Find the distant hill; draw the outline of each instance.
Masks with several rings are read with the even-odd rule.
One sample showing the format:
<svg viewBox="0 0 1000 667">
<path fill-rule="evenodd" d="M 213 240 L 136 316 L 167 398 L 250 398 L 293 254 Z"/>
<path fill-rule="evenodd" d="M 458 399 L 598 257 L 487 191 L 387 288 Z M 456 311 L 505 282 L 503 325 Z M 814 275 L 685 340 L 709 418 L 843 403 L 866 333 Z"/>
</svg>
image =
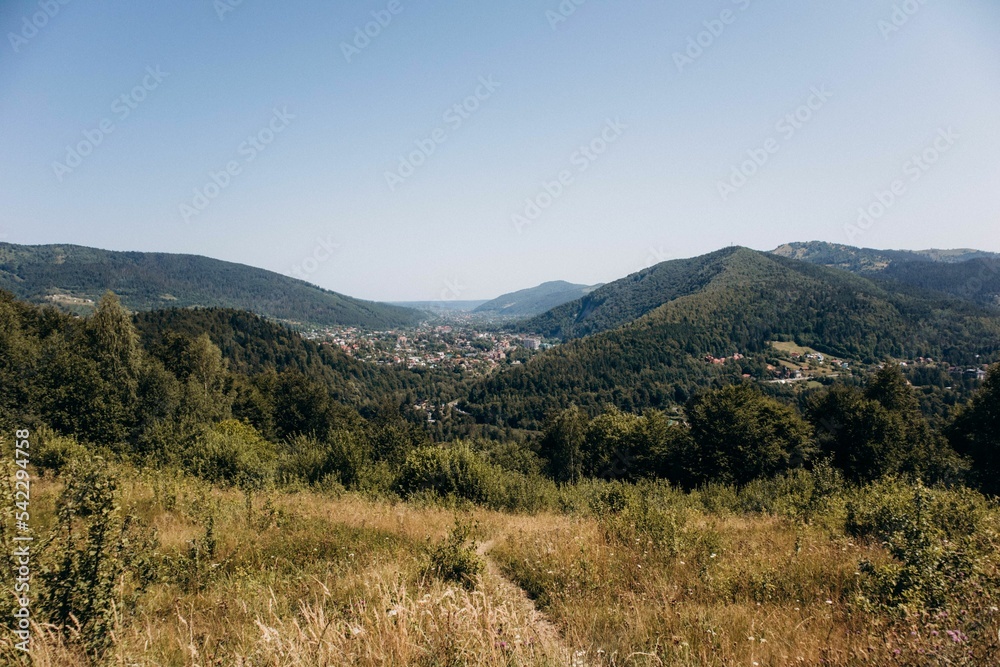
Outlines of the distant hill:
<svg viewBox="0 0 1000 667">
<path fill-rule="evenodd" d="M 432 301 L 412 301 L 388 302 L 392 305 L 437 313 L 464 312 L 471 312 L 486 301 L 484 300 L 434 300 Z"/>
<path fill-rule="evenodd" d="M 580 285 L 562 281 L 550 281 L 538 286 L 506 294 L 485 303 L 476 308 L 473 312 L 484 314 L 492 314 L 511 317 L 529 317 L 542 314 L 558 306 L 585 296 L 597 287 Z"/>
<path fill-rule="evenodd" d="M 136 312 L 174 307 L 221 307 L 251 311 L 265 317 L 299 323 L 384 328 L 413 325 L 423 316 L 415 310 L 360 300 L 322 289 L 306 282 L 254 267 L 192 255 L 110 251 L 71 245 L 28 246 L 0 243 L 0 287 L 21 299 L 36 303 L 51 303 L 71 312 L 87 312 L 106 290 L 117 293 L 125 306 Z"/>
<path fill-rule="evenodd" d="M 908 251 L 867 249 L 822 242 L 788 243 L 771 252 L 777 255 L 846 270 L 878 280 L 885 280 L 943 293 L 987 306 L 1000 307 L 1000 254 L 970 249 Z"/>
<path fill-rule="evenodd" d="M 697 388 L 724 382 L 739 382 L 743 373 L 765 378 L 769 341 L 785 339 L 846 359 L 874 362 L 889 356 L 900 358 L 933 357 L 961 365 L 1000 359 L 1000 314 L 952 297 L 864 277 L 849 272 L 743 248 L 729 248 L 702 257 L 666 262 L 601 287 L 583 298 L 527 321 L 523 326 L 566 339 L 566 343 L 531 359 L 528 363 L 490 377 L 474 387 L 463 407 L 483 422 L 523 428 L 537 428 L 551 411 L 574 403 L 594 412 L 611 403 L 629 411 L 684 401 Z M 705 356 L 730 357 L 738 353 L 746 358 L 721 365 L 706 363 Z"/>
</svg>

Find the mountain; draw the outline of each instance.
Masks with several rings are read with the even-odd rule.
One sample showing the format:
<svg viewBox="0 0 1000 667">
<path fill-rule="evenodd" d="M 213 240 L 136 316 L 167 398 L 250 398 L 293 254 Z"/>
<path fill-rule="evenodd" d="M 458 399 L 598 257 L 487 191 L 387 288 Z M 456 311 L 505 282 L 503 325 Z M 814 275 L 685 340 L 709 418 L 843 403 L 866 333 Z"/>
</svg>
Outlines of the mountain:
<svg viewBox="0 0 1000 667">
<path fill-rule="evenodd" d="M 773 340 L 789 340 L 834 356 L 873 363 L 886 357 L 932 357 L 956 364 L 970 364 L 1000 358 L 1000 314 L 959 299 L 908 286 L 904 289 L 849 272 L 743 248 L 729 248 L 697 258 L 666 262 L 607 285 L 578 300 L 533 319 L 523 325 L 569 341 L 474 386 L 462 408 L 483 422 L 523 428 L 537 428 L 552 411 L 573 403 L 594 412 L 611 403 L 627 410 L 666 406 L 685 400 L 696 388 L 724 382 L 740 382 L 744 373 L 763 380 Z M 707 362 L 705 356 L 728 357 L 738 354 L 744 357 L 721 365 Z"/>
<path fill-rule="evenodd" d="M 431 301 L 414 301 L 388 302 L 392 305 L 425 311 L 437 314 L 457 313 L 470 312 L 474 310 L 485 302 L 485 300 L 433 300 Z"/>
<path fill-rule="evenodd" d="M 306 282 L 254 267 L 192 255 L 110 251 L 71 245 L 28 246 L 0 243 L 0 287 L 21 299 L 36 303 L 51 303 L 74 312 L 88 312 L 106 290 L 114 291 L 128 309 L 139 311 L 173 307 L 219 307 L 247 310 L 269 318 L 316 325 L 340 325 L 370 328 L 389 328 L 416 324 L 423 315 L 415 310 L 360 300 L 322 289 Z"/>
<path fill-rule="evenodd" d="M 825 242 L 814 241 L 784 244 L 770 252 L 780 256 L 843 269 L 857 273 L 877 273 L 903 263 L 928 263 L 959 264 L 977 259 L 1000 260 L 1000 254 L 971 249 L 954 249 L 946 250 L 934 249 L 917 251 L 903 250 L 882 250 L 856 247 Z"/>
<path fill-rule="evenodd" d="M 530 317 L 539 315 L 568 302 L 576 300 L 588 294 L 598 287 L 574 284 L 563 281 L 550 281 L 538 286 L 506 294 L 480 305 L 472 312 L 513 317 Z"/>
<path fill-rule="evenodd" d="M 983 306 L 1000 307 L 1000 254 L 970 249 L 908 251 L 867 249 L 822 242 L 788 243 L 773 250 L 773 254 L 850 271 L 881 281 L 895 283 L 896 287 L 907 286 L 938 292 L 971 301 Z"/>
<path fill-rule="evenodd" d="M 522 323 L 519 328 L 525 331 L 541 333 L 545 336 L 566 339 L 581 337 L 621 326 L 638 318 L 667 302 L 699 290 L 709 283 L 722 268 L 719 259 L 731 254 L 731 248 L 700 257 L 663 262 L 621 279 L 599 287 L 582 297 L 564 304 Z"/>
</svg>

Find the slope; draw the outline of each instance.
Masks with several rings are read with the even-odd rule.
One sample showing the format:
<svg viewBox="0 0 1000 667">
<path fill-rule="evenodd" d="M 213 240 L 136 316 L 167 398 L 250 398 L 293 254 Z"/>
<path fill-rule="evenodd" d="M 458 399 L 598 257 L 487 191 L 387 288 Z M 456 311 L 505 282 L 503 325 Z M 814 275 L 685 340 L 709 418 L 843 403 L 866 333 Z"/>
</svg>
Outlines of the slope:
<svg viewBox="0 0 1000 667">
<path fill-rule="evenodd" d="M 568 302 L 584 297 L 597 287 L 575 284 L 564 281 L 550 281 L 534 287 L 502 295 L 477 307 L 473 312 L 483 314 L 491 314 L 508 317 L 530 317 L 539 315 Z"/>
<path fill-rule="evenodd" d="M 744 373 L 764 379 L 768 341 L 785 338 L 843 358 L 873 362 L 882 358 L 928 356 L 963 364 L 996 359 L 1000 353 L 1000 316 L 960 300 L 910 290 L 903 292 L 851 273 L 741 248 L 731 248 L 698 258 L 667 263 L 610 284 L 582 300 L 562 307 L 533 321 L 550 321 L 554 332 L 576 337 L 589 328 L 605 327 L 604 332 L 574 340 L 532 359 L 528 364 L 494 376 L 474 387 L 464 408 L 485 422 L 536 429 L 549 411 L 575 403 L 592 411 L 611 403 L 628 410 L 665 406 L 685 400 L 694 389 L 717 382 L 740 381 Z M 706 363 L 705 356 L 725 357 L 738 353 L 747 358 L 722 365 Z M 612 329 L 615 324 L 637 311 L 646 313 Z"/>
<path fill-rule="evenodd" d="M 943 293 L 982 305 L 996 307 L 1000 306 L 1000 255 L 983 251 L 966 249 L 910 251 L 868 249 L 820 242 L 786 244 L 771 252 L 778 255 L 842 269 L 867 276 L 878 281 L 892 281 L 897 289 L 904 285 Z"/>
<path fill-rule="evenodd" d="M 27 246 L 0 243 L 0 289 L 8 290 L 19 298 L 36 303 L 51 303 L 73 312 L 87 312 L 105 291 L 113 290 L 129 309 L 138 311 L 169 307 L 221 307 L 248 310 L 269 318 L 320 325 L 340 325 L 370 328 L 386 328 L 413 325 L 423 316 L 415 310 L 359 300 L 319 288 L 306 282 L 261 269 L 200 256 L 133 252 L 117 252 L 70 245 Z"/>
</svg>

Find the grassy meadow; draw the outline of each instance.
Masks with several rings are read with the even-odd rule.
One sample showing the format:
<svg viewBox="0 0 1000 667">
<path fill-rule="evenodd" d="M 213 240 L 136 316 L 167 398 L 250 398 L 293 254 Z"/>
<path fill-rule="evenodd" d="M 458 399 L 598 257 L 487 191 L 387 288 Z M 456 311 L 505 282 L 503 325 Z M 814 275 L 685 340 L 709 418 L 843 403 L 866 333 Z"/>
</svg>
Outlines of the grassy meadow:
<svg viewBox="0 0 1000 667">
<path fill-rule="evenodd" d="M 715 485 L 684 493 L 661 483 L 585 482 L 552 490 L 536 513 L 500 513 L 454 499 L 377 497 L 333 488 L 242 491 L 166 470 L 149 472 L 98 460 L 69 465 L 58 474 L 36 476 L 32 494 L 33 526 L 39 537 L 32 588 L 50 621 L 60 609 L 72 608 L 65 623 L 34 624 L 30 661 L 14 649 L 9 635 L 0 640 L 0 662 L 42 667 L 80 665 L 297 667 L 327 665 L 505 666 L 552 665 L 991 665 L 1000 658 L 998 507 L 973 491 L 944 491 L 889 481 L 850 491 L 829 491 L 820 470 L 734 488 Z M 5 523 L 5 552 L 9 553 L 10 525 Z"/>
</svg>

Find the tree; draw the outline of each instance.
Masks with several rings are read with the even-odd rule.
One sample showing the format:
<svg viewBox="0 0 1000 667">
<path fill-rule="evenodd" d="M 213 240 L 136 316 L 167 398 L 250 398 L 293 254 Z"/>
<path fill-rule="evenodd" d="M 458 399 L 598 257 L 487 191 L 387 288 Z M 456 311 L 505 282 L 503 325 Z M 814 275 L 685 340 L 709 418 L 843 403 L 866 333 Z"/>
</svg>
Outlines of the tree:
<svg viewBox="0 0 1000 667">
<path fill-rule="evenodd" d="M 868 482 L 894 473 L 911 473 L 931 481 L 956 482 L 963 474 L 962 463 L 941 436 L 933 430 L 920 408 L 916 394 L 906 380 L 898 365 L 887 363 L 869 379 L 863 390 L 842 386 L 837 386 L 809 401 L 808 414 L 817 431 L 817 441 L 820 447 L 845 474 L 848 479 L 857 482 Z"/>
<path fill-rule="evenodd" d="M 900 471 L 907 456 L 907 443 L 904 424 L 900 415 L 892 413 L 876 400 L 870 399 L 858 388 L 839 385 L 812 399 L 808 409 L 809 420 L 816 426 L 817 443 L 824 454 L 832 458 L 833 464 L 842 470 L 848 479 L 855 482 L 868 482 Z"/>
<path fill-rule="evenodd" d="M 143 353 L 131 317 L 114 293 L 109 291 L 100 299 L 96 311 L 86 322 L 85 333 L 91 359 L 95 362 L 105 385 L 102 390 L 105 409 L 101 438 L 109 440 L 102 444 L 115 445 L 122 443 L 134 426 L 138 404 L 139 384 L 143 363 Z"/>
<path fill-rule="evenodd" d="M 698 481 L 716 481 L 727 483 L 744 484 L 758 478 L 771 476 L 802 464 L 810 454 L 812 429 L 793 408 L 766 396 L 750 385 L 731 385 L 721 389 L 701 394 L 693 399 L 687 407 L 687 414 L 695 444 L 693 471 Z"/>
<path fill-rule="evenodd" d="M 576 482 L 583 476 L 583 463 L 582 448 L 585 438 L 585 430 L 587 426 L 587 416 L 575 405 L 556 415 L 546 429 L 541 444 L 541 455 L 548 460 L 549 472 L 556 481 L 567 482 Z"/>
<path fill-rule="evenodd" d="M 953 423 L 947 430 L 948 438 L 957 452 L 972 459 L 972 476 L 985 493 L 1000 496 L 1000 364 L 991 369 L 981 389 L 973 398 L 957 415 Z"/>
</svg>

